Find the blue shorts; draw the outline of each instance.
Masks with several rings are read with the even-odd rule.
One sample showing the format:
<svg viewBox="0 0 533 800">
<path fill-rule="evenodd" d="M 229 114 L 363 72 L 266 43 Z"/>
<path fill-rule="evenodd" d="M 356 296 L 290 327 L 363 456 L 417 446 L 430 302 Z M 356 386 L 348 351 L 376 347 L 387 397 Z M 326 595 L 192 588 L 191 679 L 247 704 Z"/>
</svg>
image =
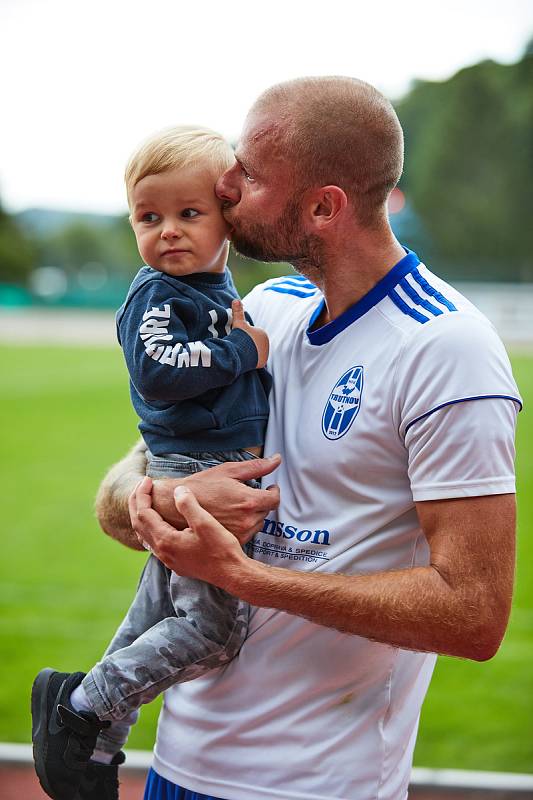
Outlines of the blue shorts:
<svg viewBox="0 0 533 800">
<path fill-rule="evenodd" d="M 221 798 L 215 798 L 210 795 L 206 795 L 182 788 L 161 777 L 152 769 L 150 769 L 147 779 L 144 796 L 144 800 L 224 800 Z"/>
</svg>

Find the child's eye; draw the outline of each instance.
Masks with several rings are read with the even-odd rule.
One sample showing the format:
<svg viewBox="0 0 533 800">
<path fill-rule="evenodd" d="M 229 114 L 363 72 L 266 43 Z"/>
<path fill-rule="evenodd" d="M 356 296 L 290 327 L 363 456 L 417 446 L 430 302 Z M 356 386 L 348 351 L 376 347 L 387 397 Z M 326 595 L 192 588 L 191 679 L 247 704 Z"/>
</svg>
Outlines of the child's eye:
<svg viewBox="0 0 533 800">
<path fill-rule="evenodd" d="M 147 212 L 142 215 L 141 220 L 142 222 L 146 222 L 148 223 L 152 222 L 156 222 L 159 218 L 157 214 L 154 212 Z"/>
<path fill-rule="evenodd" d="M 198 211 L 192 208 L 187 208 L 182 211 L 182 217 L 187 218 L 193 218 L 199 215 Z"/>
</svg>

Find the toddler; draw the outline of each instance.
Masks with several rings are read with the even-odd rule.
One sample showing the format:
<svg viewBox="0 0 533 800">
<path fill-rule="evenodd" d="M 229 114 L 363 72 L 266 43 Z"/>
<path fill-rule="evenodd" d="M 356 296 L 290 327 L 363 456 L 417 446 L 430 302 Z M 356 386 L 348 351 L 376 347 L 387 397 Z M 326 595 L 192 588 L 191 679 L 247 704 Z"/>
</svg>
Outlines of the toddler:
<svg viewBox="0 0 533 800">
<path fill-rule="evenodd" d="M 118 335 L 130 376 L 130 391 L 147 449 L 147 473 L 153 477 L 182 477 L 226 461 L 247 460 L 261 454 L 268 412 L 269 377 L 264 370 L 268 354 L 267 334 L 246 320 L 226 263 L 228 252 L 228 228 L 214 189 L 217 178 L 235 162 L 232 149 L 220 135 L 203 128 L 177 127 L 153 136 L 130 158 L 125 175 L 131 223 L 145 266 L 140 269 L 117 316 Z M 177 682 L 188 681 L 231 660 L 239 650 L 247 633 L 248 605 L 209 584 L 175 575 L 151 554 L 144 569 L 134 601 L 101 661 L 88 673 L 60 673 L 49 668 L 39 672 L 32 691 L 32 735 L 35 766 L 42 788 L 54 800 L 111 800 L 118 797 L 117 766 L 125 760 L 121 750 L 140 707 Z"/>
</svg>

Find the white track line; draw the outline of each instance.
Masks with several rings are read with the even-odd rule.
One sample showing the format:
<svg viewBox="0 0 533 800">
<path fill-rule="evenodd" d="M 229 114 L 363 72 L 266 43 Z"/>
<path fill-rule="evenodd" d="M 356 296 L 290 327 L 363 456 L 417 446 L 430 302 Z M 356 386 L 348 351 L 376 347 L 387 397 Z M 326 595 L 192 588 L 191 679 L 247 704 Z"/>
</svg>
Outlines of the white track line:
<svg viewBox="0 0 533 800">
<path fill-rule="evenodd" d="M 437 787 L 452 789 L 465 789 L 515 791 L 519 792 L 528 791 L 533 791 L 533 775 L 510 773 L 488 772 L 441 769 L 414 768 L 412 772 L 411 784 L 420 786 Z M 0 743 L 0 764 L 27 765 L 32 764 L 32 745 L 20 744 Z M 152 753 L 148 751 L 134 750 L 127 750 L 127 761 L 124 768 L 134 771 L 147 771 L 152 763 Z"/>
</svg>

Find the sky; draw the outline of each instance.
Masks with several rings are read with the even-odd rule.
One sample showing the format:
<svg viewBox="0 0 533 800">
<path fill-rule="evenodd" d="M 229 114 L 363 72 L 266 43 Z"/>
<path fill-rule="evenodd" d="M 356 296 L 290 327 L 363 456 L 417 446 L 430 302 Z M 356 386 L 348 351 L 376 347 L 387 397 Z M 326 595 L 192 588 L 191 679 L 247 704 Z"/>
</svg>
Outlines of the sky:
<svg viewBox="0 0 533 800">
<path fill-rule="evenodd" d="M 414 79 L 445 80 L 461 68 L 489 58 L 505 64 L 518 60 L 533 32 L 533 0 L 416 0 L 360 2 L 356 0 L 260 0 L 95 0 L 0 0 L 0 53 L 2 122 L 0 126 L 0 201 L 9 212 L 36 207 L 121 214 L 126 208 L 123 181 L 124 166 L 132 150 L 148 135 L 169 125 L 193 123 L 207 125 L 236 141 L 245 113 L 257 96 L 271 84 L 303 75 L 350 74 L 373 84 L 393 100 L 405 94 Z"/>
</svg>

